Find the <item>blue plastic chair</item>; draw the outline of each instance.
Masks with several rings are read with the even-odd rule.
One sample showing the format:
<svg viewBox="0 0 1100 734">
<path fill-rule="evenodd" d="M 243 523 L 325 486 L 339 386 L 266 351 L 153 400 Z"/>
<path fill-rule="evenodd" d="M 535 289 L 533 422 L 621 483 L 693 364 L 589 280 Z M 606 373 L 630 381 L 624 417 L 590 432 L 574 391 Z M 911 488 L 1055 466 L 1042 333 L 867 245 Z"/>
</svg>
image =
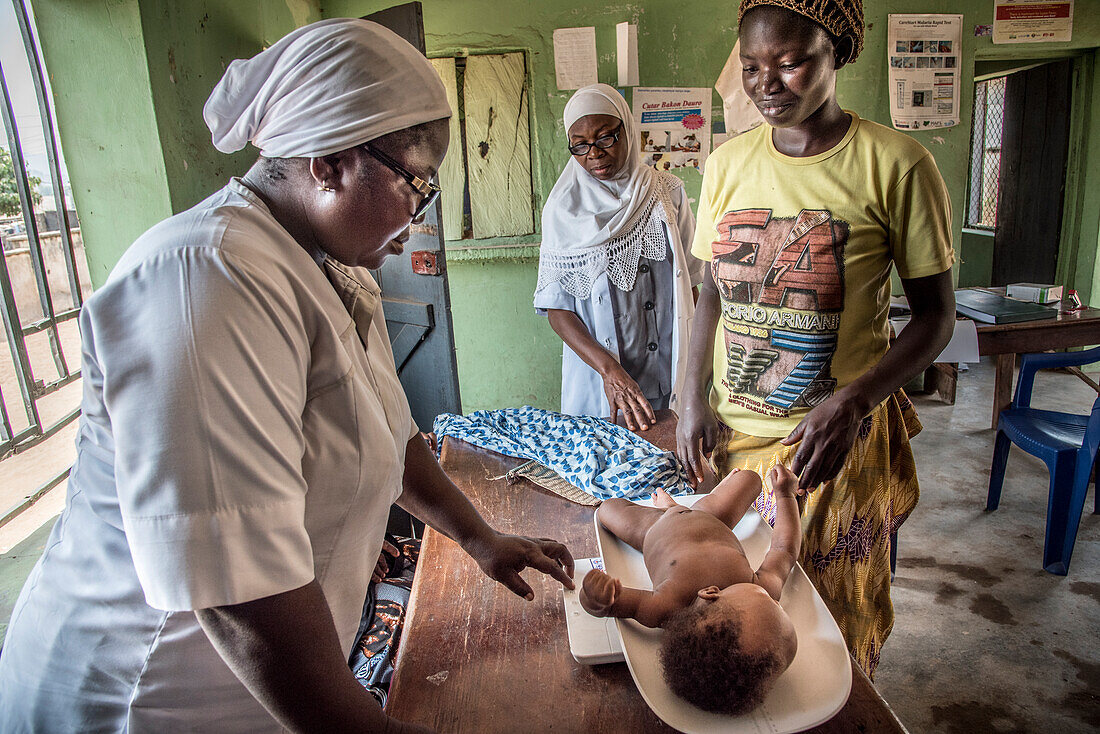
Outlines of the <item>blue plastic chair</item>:
<svg viewBox="0 0 1100 734">
<path fill-rule="evenodd" d="M 1043 460 L 1048 466 L 1050 482 L 1043 564 L 1045 571 L 1059 575 L 1067 574 L 1092 470 L 1100 441 L 1100 394 L 1093 404 L 1090 415 L 1081 415 L 1034 409 L 1030 407 L 1035 374 L 1040 369 L 1080 365 L 1100 361 L 1100 346 L 1080 352 L 1023 355 L 1013 403 L 1000 414 L 991 470 L 986 510 L 991 511 L 998 507 L 1010 446 L 1013 442 L 1026 452 Z M 1100 494 L 1094 498 L 1094 512 L 1100 512 Z"/>
</svg>

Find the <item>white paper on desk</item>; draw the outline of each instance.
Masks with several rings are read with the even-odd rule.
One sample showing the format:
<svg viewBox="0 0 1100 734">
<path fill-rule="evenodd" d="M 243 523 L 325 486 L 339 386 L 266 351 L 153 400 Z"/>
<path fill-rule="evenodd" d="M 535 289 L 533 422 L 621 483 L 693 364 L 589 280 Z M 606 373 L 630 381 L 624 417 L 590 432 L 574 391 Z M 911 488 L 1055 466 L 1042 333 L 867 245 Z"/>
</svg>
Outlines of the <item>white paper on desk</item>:
<svg viewBox="0 0 1100 734">
<path fill-rule="evenodd" d="M 584 27 L 555 29 L 553 35 L 556 81 L 558 90 L 571 90 L 597 83 L 597 57 L 594 26 Z"/>
<path fill-rule="evenodd" d="M 942 352 L 932 361 L 940 363 L 964 363 L 980 361 L 976 328 L 976 323 L 969 319 L 956 319 L 952 338 Z M 897 335 L 910 323 L 908 318 L 889 319 Z"/>
<path fill-rule="evenodd" d="M 637 38 L 638 25 L 625 22 L 616 24 L 618 79 L 618 86 L 622 87 L 639 85 Z"/>
</svg>

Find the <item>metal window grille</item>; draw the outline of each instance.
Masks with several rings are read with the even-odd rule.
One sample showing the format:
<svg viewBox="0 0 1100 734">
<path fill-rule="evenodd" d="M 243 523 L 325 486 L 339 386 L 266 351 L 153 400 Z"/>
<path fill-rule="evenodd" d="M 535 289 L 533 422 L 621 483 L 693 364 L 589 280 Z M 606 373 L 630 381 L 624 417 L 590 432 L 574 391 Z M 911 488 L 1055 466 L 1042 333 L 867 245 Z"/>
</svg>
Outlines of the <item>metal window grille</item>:
<svg viewBox="0 0 1100 734">
<path fill-rule="evenodd" d="M 42 67 L 24 1 L 12 0 L 36 98 L 51 183 L 55 216 L 35 209 L 36 192 L 26 162 L 21 136 L 9 89 L 10 78 L 0 66 L 3 123 L 21 211 L 10 227 L 24 232 L 4 234 L 0 255 L 0 308 L 11 364 L 3 366 L 0 384 L 0 461 L 46 441 L 79 416 L 79 409 L 56 405 L 49 397 L 79 378 L 79 340 L 75 320 L 83 303 L 82 278 L 78 270 L 74 238 L 80 231 L 73 228 L 66 199 L 53 118 L 45 85 Z M 8 508 L 1 508 L 0 525 L 7 523 L 67 477 L 67 468 Z M 17 304 L 17 295 L 23 292 L 13 280 L 12 263 L 19 259 L 30 264 L 26 294 Z M 47 252 L 43 244 L 44 228 L 56 228 L 58 233 L 47 237 L 61 244 Z M 75 368 L 66 357 L 65 341 L 72 346 L 75 340 L 77 355 Z M 53 258 L 56 249 L 61 263 Z M 18 402 L 11 399 L 18 392 Z"/>
<path fill-rule="evenodd" d="M 1001 157 L 1006 77 L 999 77 L 976 83 L 970 157 L 967 225 L 974 228 L 996 229 Z"/>
</svg>

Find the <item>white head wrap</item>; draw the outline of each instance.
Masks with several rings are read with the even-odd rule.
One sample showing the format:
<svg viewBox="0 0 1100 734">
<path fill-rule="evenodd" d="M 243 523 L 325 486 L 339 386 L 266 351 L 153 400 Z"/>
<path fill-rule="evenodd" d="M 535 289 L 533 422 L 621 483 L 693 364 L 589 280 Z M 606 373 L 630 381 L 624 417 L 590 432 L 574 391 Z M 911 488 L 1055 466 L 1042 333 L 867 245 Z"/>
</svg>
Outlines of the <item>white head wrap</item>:
<svg viewBox="0 0 1100 734">
<path fill-rule="evenodd" d="M 320 157 L 356 146 L 386 134 L 451 115 L 443 84 L 427 59 L 405 40 L 377 23 L 357 19 L 328 19 L 299 28 L 250 59 L 233 61 L 207 101 L 203 114 L 217 149 L 227 153 L 239 150 L 251 141 L 265 157 Z"/>
<path fill-rule="evenodd" d="M 607 84 L 594 84 L 577 90 L 565 107 L 564 120 L 566 132 L 581 117 L 594 114 L 610 115 L 623 121 L 619 143 L 629 146 L 623 170 L 612 180 L 602 181 L 589 174 L 575 158 L 570 158 L 549 196 L 543 211 L 538 291 L 555 282 L 576 298 L 588 298 L 595 279 L 605 272 L 616 286 L 625 291 L 633 290 L 640 255 L 655 260 L 664 260 L 668 245 L 659 227 L 659 219 L 666 221 L 671 205 L 668 201 L 669 186 L 663 175 L 643 164 L 638 126 L 622 95 Z"/>
</svg>

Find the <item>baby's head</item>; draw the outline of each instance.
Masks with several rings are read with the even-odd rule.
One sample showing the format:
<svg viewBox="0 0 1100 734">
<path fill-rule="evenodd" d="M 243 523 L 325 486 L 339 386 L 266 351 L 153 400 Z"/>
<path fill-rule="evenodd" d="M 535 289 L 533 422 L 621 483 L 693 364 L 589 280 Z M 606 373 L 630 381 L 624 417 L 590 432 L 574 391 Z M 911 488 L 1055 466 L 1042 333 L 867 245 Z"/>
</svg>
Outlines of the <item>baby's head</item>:
<svg viewBox="0 0 1100 734">
<path fill-rule="evenodd" d="M 751 583 L 740 583 L 721 589 L 712 586 L 702 590 L 693 604 L 677 613 L 665 623 L 660 658 L 666 681 L 672 691 L 697 707 L 712 712 L 733 715 L 746 713 L 759 705 L 777 678 L 791 664 L 798 646 L 793 624 L 785 611 L 761 586 Z"/>
</svg>

